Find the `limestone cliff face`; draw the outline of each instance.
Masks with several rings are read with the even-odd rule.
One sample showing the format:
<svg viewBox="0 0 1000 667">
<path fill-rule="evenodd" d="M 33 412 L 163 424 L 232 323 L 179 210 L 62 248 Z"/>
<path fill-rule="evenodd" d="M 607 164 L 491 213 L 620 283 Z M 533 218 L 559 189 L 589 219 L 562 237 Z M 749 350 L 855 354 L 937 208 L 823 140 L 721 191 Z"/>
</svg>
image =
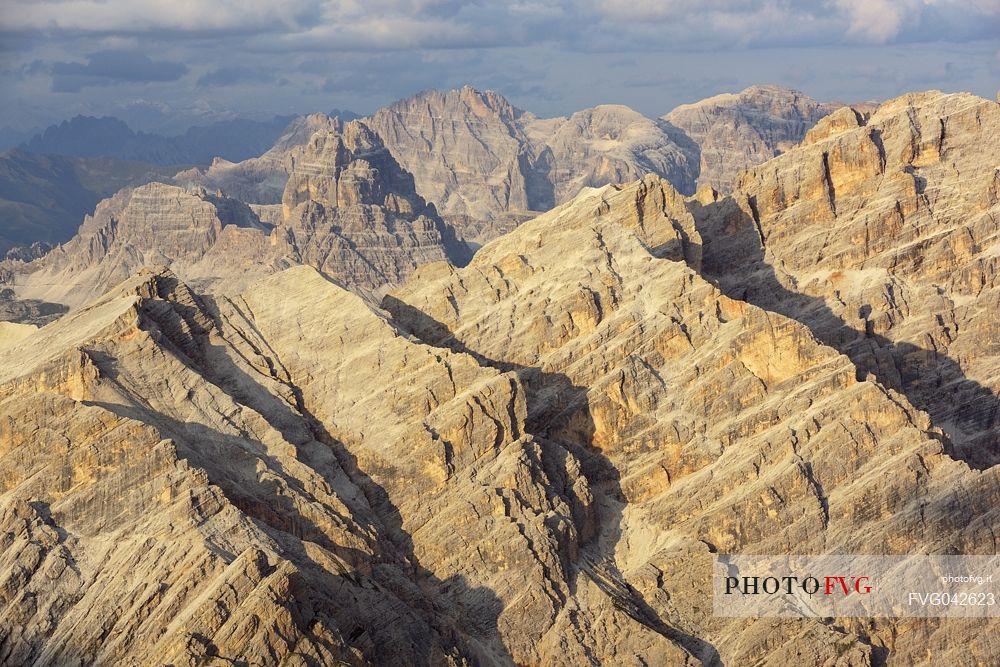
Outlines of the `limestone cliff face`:
<svg viewBox="0 0 1000 667">
<path fill-rule="evenodd" d="M 996 279 L 1000 184 L 995 157 L 1000 133 L 1000 104 L 969 95 L 930 93 L 910 95 L 888 102 L 870 114 L 845 108 L 823 120 L 810 132 L 804 145 L 747 172 L 733 197 L 693 204 L 705 242 L 706 268 L 731 295 L 795 317 L 808 324 L 818 338 L 850 355 L 862 374 L 871 373 L 884 385 L 903 392 L 944 430 L 957 454 L 980 467 L 1000 461 L 1000 441 L 997 437 L 997 392 L 1000 388 L 994 310 L 1000 294 Z"/>
<path fill-rule="evenodd" d="M 327 130 L 314 133 L 293 162 L 292 170 L 282 196 L 283 216 L 287 219 L 299 204 L 313 202 L 329 208 L 347 208 L 357 205 L 381 206 L 402 214 L 434 214 L 414 191 L 413 177 L 398 165 L 377 137 L 365 126 L 357 122 L 350 122 L 340 131 Z"/>
<path fill-rule="evenodd" d="M 340 119 L 320 113 L 298 118 L 290 124 L 270 149 L 260 156 L 235 163 L 217 157 L 209 167 L 185 170 L 175 175 L 173 181 L 182 187 L 194 185 L 204 187 L 210 190 L 221 190 L 231 196 L 250 204 L 272 204 L 280 202 L 288 176 L 292 170 L 296 155 L 315 133 L 322 130 L 339 131 L 342 126 Z"/>
<path fill-rule="evenodd" d="M 732 191 L 739 173 L 745 169 L 764 162 L 800 143 L 809 129 L 819 120 L 836 109 L 837 105 L 820 103 L 797 91 L 777 86 L 753 86 L 739 93 L 718 95 L 692 104 L 680 106 L 663 116 L 664 120 L 680 129 L 698 145 L 700 157 L 698 184 L 728 193 Z"/>
<path fill-rule="evenodd" d="M 399 164 L 414 177 L 416 191 L 458 229 L 463 239 L 477 246 L 512 230 L 532 212 L 544 211 L 575 196 L 581 188 L 632 181 L 650 172 L 665 176 L 684 193 L 694 193 L 698 167 L 697 146 L 680 131 L 664 121 L 648 118 L 622 105 L 603 105 L 560 118 L 540 119 L 513 106 L 498 93 L 466 87 L 448 92 L 428 91 L 384 107 L 363 122 L 377 134 Z M 175 182 L 183 186 L 197 185 L 220 190 L 250 204 L 279 204 L 295 164 L 301 161 L 309 138 L 320 129 L 339 133 L 344 126 L 338 119 L 315 114 L 293 122 L 272 149 L 260 157 L 235 164 L 218 158 L 208 169 L 190 169 L 176 175 Z"/>
<path fill-rule="evenodd" d="M 275 231 L 285 234 L 296 262 L 315 266 L 328 275 L 367 290 L 399 282 L 419 264 L 442 259 L 465 265 L 471 253 L 468 248 L 415 191 L 413 177 L 401 168 L 376 135 L 358 121 L 345 124 L 342 132 L 322 131 L 315 134 L 295 161 L 282 198 L 283 224 Z"/>
<path fill-rule="evenodd" d="M 280 211 L 247 205 L 220 193 L 212 194 L 197 185 L 186 189 L 157 183 L 123 191 L 101 203 L 72 240 L 31 263 L 6 262 L 5 278 L 24 305 L 31 299 L 78 307 L 145 266 L 166 265 L 200 288 L 235 292 L 261 276 L 298 264 L 312 265 L 351 288 L 364 292 L 400 282 L 420 263 L 444 260 L 465 264 L 470 251 L 415 192 L 412 177 L 401 169 L 369 129 L 356 122 L 349 122 L 340 131 L 320 130 L 293 156 Z M 23 315 L 11 306 L 12 320 L 35 321 L 30 314 Z"/>
<path fill-rule="evenodd" d="M 636 620 L 711 664 L 781 664 L 797 655 L 812 664 L 878 664 L 885 649 L 910 664 L 930 645 L 936 659 L 960 658 L 967 640 L 981 656 L 992 651 L 990 640 L 977 638 L 984 626 L 955 628 L 907 622 L 826 626 L 812 622 L 728 621 L 712 617 L 703 605 L 707 585 L 710 553 L 910 553 L 928 549 L 992 554 L 996 542 L 984 527 L 997 513 L 989 505 L 1000 493 L 998 468 L 980 474 L 952 455 L 929 417 L 872 379 L 858 378 L 852 360 L 821 344 L 803 324 L 726 296 L 698 275 L 700 249 L 705 243 L 682 199 L 665 182 L 650 178 L 631 186 L 591 191 L 484 247 L 465 270 L 429 264 L 382 302 L 401 326 L 429 344 L 470 354 L 489 366 L 516 371 L 525 385 L 528 429 L 577 451 L 595 497 L 597 531 L 581 545 L 577 571 Z M 959 502 L 966 510 L 954 511 L 953 489 L 973 487 Z M 601 633 L 601 647 L 615 642 L 613 635 Z"/>
<path fill-rule="evenodd" d="M 575 196 L 581 188 L 632 181 L 651 171 L 671 179 L 684 192 L 694 192 L 697 163 L 691 142 L 662 122 L 649 119 L 621 105 L 607 105 L 581 111 L 567 118 L 540 119 L 514 107 L 500 95 L 467 87 L 445 93 L 430 91 L 385 107 L 366 120 L 403 167 L 414 174 L 417 190 L 450 220 L 456 220 L 461 234 L 477 244 L 485 242 L 515 227 L 508 214 L 546 210 Z M 496 225 L 483 227 L 472 223 L 481 220 L 499 221 Z"/>
</svg>

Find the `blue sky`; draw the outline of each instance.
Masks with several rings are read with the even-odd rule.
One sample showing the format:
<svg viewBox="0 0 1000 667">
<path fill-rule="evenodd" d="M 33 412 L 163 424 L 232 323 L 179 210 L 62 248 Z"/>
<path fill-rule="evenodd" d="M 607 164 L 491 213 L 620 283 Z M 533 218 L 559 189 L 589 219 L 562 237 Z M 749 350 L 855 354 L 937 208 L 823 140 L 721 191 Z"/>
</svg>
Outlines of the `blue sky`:
<svg viewBox="0 0 1000 667">
<path fill-rule="evenodd" d="M 78 113 L 116 115 L 146 129 L 182 129 L 184 124 L 235 114 L 260 116 L 346 108 L 363 113 L 428 87 L 449 88 L 466 84 L 498 90 L 520 107 L 541 115 L 560 115 L 600 103 L 624 103 L 650 115 L 661 115 L 676 105 L 757 83 L 790 85 L 822 100 L 876 100 L 919 89 L 967 90 L 992 98 L 1000 87 L 1000 0 L 559 0 L 549 1 L 353 0 L 0 0 L 0 127 L 44 125 Z"/>
</svg>

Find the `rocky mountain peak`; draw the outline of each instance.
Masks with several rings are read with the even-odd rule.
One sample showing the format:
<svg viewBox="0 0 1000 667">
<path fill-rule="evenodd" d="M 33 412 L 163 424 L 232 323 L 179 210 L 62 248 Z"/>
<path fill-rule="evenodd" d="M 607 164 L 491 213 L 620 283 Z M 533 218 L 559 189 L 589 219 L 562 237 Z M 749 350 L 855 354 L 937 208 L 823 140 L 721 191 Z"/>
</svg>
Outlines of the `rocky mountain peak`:
<svg viewBox="0 0 1000 667">
<path fill-rule="evenodd" d="M 314 134 L 320 130 L 340 131 L 343 123 L 340 118 L 322 113 L 315 113 L 299 117 L 291 122 L 268 152 L 274 154 L 285 152 L 303 144 Z"/>
<path fill-rule="evenodd" d="M 86 218 L 80 230 L 80 234 L 121 235 L 151 249 L 162 247 L 193 247 L 208 243 L 226 226 L 263 229 L 261 222 L 246 204 L 200 186 L 182 187 L 156 182 L 133 188 L 126 188 L 98 204 L 93 215 Z M 72 241 L 52 252 L 63 253 L 72 245 Z"/>
<path fill-rule="evenodd" d="M 632 124 L 644 122 L 650 123 L 650 119 L 626 105 L 614 104 L 604 104 L 574 112 L 569 118 L 572 123 L 585 130 L 588 135 L 599 137 L 603 136 L 613 139 L 622 138 L 625 130 L 630 129 Z"/>
<path fill-rule="evenodd" d="M 733 189 L 738 175 L 742 170 L 765 161 L 796 145 L 803 140 L 807 131 L 820 119 L 836 109 L 837 105 L 819 103 L 799 91 L 775 85 L 757 85 L 739 92 L 722 94 L 691 104 L 681 105 L 661 118 L 681 130 L 698 145 L 700 154 L 699 183 L 727 193 Z"/>
<path fill-rule="evenodd" d="M 514 106 L 501 94 L 491 90 L 481 91 L 467 84 L 461 88 L 444 91 L 433 89 L 421 92 L 411 97 L 400 100 L 388 106 L 383 110 L 396 114 L 433 113 L 446 114 L 450 117 L 459 117 L 467 113 L 478 119 L 493 118 L 505 122 L 512 122 L 525 113 Z"/>
<path fill-rule="evenodd" d="M 480 91 L 466 84 L 459 92 L 459 99 L 477 116 L 495 115 L 504 118 L 515 119 L 524 113 L 515 107 L 502 95 L 492 90 Z"/>
<path fill-rule="evenodd" d="M 338 131 L 327 129 L 315 133 L 293 159 L 292 168 L 282 199 L 283 215 L 286 220 L 291 217 L 295 208 L 303 203 L 308 202 L 334 208 L 358 205 L 371 205 L 384 207 L 398 214 L 422 214 L 430 212 L 422 198 L 416 194 L 413 177 L 402 169 L 373 131 L 359 121 L 349 121 Z"/>
</svg>

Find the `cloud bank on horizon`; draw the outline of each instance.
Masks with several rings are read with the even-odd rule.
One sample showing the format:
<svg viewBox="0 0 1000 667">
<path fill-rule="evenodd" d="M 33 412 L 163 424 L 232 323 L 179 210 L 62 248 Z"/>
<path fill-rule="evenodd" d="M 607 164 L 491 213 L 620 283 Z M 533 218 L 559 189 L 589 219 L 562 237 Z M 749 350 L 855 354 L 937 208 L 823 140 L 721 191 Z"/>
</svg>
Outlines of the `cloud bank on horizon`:
<svg viewBox="0 0 1000 667">
<path fill-rule="evenodd" d="M 114 113 L 124 108 L 212 114 L 226 109 L 270 113 L 324 110 L 334 106 L 364 111 L 427 87 L 449 88 L 466 83 L 499 90 L 521 106 L 547 114 L 560 114 L 602 102 L 621 102 L 660 115 L 677 104 L 761 81 L 789 85 L 825 99 L 870 99 L 921 88 L 965 89 L 991 96 L 1000 84 L 1000 0 L 534 0 L 458 2 L 451 0 L 0 0 L 0 125 L 39 122 L 71 112 Z"/>
</svg>

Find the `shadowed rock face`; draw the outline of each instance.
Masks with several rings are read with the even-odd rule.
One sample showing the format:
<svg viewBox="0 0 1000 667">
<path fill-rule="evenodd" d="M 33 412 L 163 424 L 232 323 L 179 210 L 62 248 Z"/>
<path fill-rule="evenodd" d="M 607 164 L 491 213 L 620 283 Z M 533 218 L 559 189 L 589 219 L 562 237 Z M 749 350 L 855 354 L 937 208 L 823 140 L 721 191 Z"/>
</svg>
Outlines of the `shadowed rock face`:
<svg viewBox="0 0 1000 667">
<path fill-rule="evenodd" d="M 320 130 L 294 155 L 280 213 L 263 206 L 252 208 L 221 193 L 212 194 L 200 187 L 184 188 L 157 183 L 125 190 L 100 204 L 71 241 L 30 263 L 7 262 L 6 280 L 20 297 L 77 306 L 100 294 L 145 265 L 167 265 L 202 289 L 238 291 L 257 278 L 296 264 L 307 264 L 362 292 L 399 282 L 421 262 L 446 260 L 464 265 L 470 251 L 415 192 L 412 177 L 401 169 L 371 131 L 357 122 L 348 122 L 340 131 Z"/>
<path fill-rule="evenodd" d="M 692 104 L 677 107 L 662 118 L 682 131 L 697 144 L 701 162 L 698 171 L 698 186 L 708 186 L 726 193 L 731 192 L 741 171 L 768 160 L 800 143 L 809 129 L 819 120 L 836 109 L 840 105 L 818 102 L 797 91 L 777 86 L 753 86 L 739 93 L 718 95 Z"/>
</svg>

